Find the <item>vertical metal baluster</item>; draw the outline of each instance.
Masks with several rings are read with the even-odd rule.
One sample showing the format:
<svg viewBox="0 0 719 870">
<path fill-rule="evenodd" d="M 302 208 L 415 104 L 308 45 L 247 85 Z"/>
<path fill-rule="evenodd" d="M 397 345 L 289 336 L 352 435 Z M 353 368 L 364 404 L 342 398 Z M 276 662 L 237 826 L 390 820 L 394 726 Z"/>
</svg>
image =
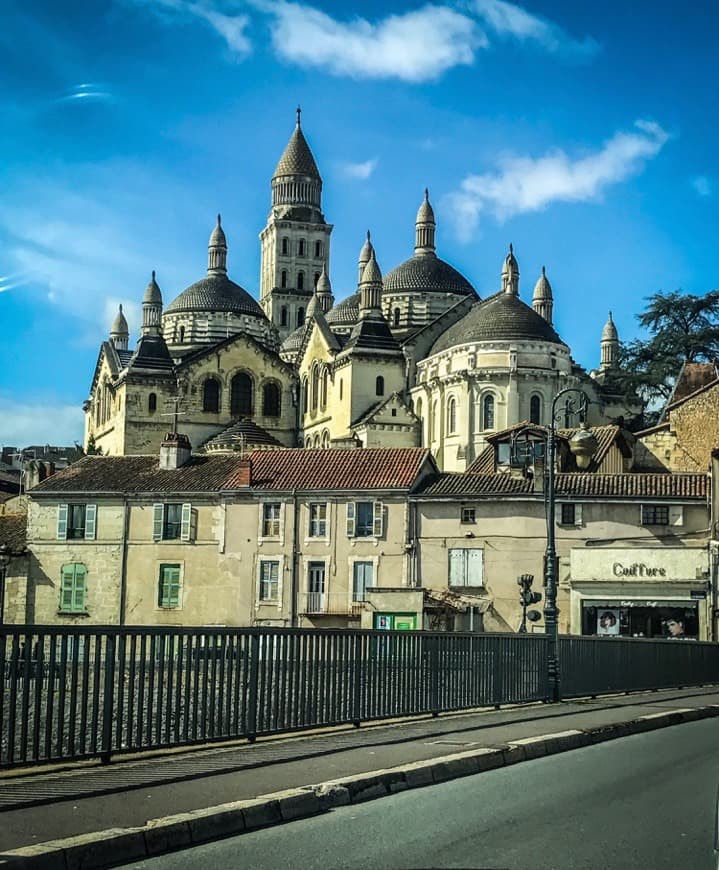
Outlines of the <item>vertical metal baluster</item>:
<svg viewBox="0 0 719 870">
<path fill-rule="evenodd" d="M 116 674 L 115 663 L 116 635 L 110 631 L 105 638 L 105 662 L 103 682 L 103 710 L 101 744 L 101 756 L 103 763 L 108 764 L 110 761 L 113 744 L 112 740 L 114 707 L 115 679 Z M 96 652 L 100 654 L 100 644 L 96 643 Z M 94 710 L 98 709 L 98 703 L 94 703 Z M 98 634 L 97 641 L 102 640 Z M 95 728 L 92 735 L 97 734 Z"/>
<path fill-rule="evenodd" d="M 138 686 L 137 700 L 136 743 L 137 749 L 144 746 L 143 736 L 144 732 L 144 713 L 147 708 L 145 679 L 146 675 L 146 636 L 143 632 L 140 636 L 139 651 Z"/>
<path fill-rule="evenodd" d="M 215 731 L 217 736 L 226 736 L 228 732 L 225 722 L 225 677 L 227 646 L 226 642 L 227 636 L 224 631 L 219 637 L 220 645 L 219 679 L 218 696 L 218 705 L 216 713 L 217 719 L 217 723 Z"/>
<path fill-rule="evenodd" d="M 26 632 L 24 642 L 23 675 L 23 682 L 21 700 L 21 724 L 20 757 L 21 761 L 27 761 L 27 748 L 29 724 L 30 705 L 29 701 L 30 697 L 31 662 L 32 650 L 32 635 Z"/>
<path fill-rule="evenodd" d="M 105 654 L 105 669 L 102 668 L 102 637 L 99 633 L 94 638 L 94 650 L 93 673 L 91 729 L 89 752 L 93 755 L 97 753 L 98 743 L 98 736 L 100 685 L 103 680 L 103 700 L 106 692 L 105 683 L 108 677 L 107 670 L 107 650 Z M 83 664 L 83 678 L 84 682 L 83 705 L 86 712 L 89 692 L 89 655 L 86 654 Z M 87 635 L 87 642 L 88 651 L 92 647 L 91 636 Z M 87 748 L 86 735 L 82 733 L 81 740 Z M 86 718 L 81 727 L 86 728 Z M 102 721 L 104 723 L 104 713 Z"/>
<path fill-rule="evenodd" d="M 84 656 L 88 654 L 87 650 L 86 635 L 82 635 L 74 634 L 73 639 L 70 667 L 71 670 L 70 675 L 71 680 L 70 687 L 70 711 L 68 733 L 69 753 L 72 758 L 76 755 L 76 733 L 77 699 L 79 668 L 79 660 L 80 640 L 82 640 L 83 652 Z"/>
<path fill-rule="evenodd" d="M 58 708 L 58 722 L 56 748 L 55 758 L 60 759 L 65 757 L 64 737 L 65 735 L 65 714 L 66 694 L 68 639 L 67 634 L 63 633 L 61 636 L 60 649 L 60 666 Z M 9 734 L 13 734 L 12 727 Z"/>
<path fill-rule="evenodd" d="M 181 740 L 181 724 L 184 720 L 185 713 L 188 702 L 188 686 L 186 682 L 185 676 L 188 672 L 185 645 L 185 635 L 179 632 L 176 636 L 177 648 L 177 655 L 175 688 L 174 742 L 178 744 Z M 181 741 L 185 742 L 186 736 Z"/>
<path fill-rule="evenodd" d="M 184 734 L 184 742 L 189 742 L 191 731 L 196 737 L 196 725 L 194 713 L 196 709 L 196 690 L 197 686 L 196 679 L 197 653 L 197 647 L 194 643 L 193 635 L 187 634 L 187 647 L 185 655 L 185 671 L 186 677 L 184 681 L 185 689 L 185 697 L 184 722 L 183 726 Z M 192 719 L 190 718 L 193 705 L 194 707 Z"/>
<path fill-rule="evenodd" d="M 128 700 L 127 721 L 125 729 L 126 739 L 126 749 L 133 749 L 136 745 L 133 735 L 135 734 L 134 723 L 136 703 L 136 668 L 137 646 L 137 636 L 134 632 L 130 638 L 130 664 L 128 690 Z M 137 706 L 141 702 L 137 699 Z"/>
<path fill-rule="evenodd" d="M 242 700 L 243 670 L 242 664 L 243 660 L 243 642 L 244 634 L 235 631 L 234 640 L 234 660 L 233 664 L 234 672 L 233 707 L 233 719 L 232 730 L 233 736 L 240 737 L 243 731 L 241 711 Z"/>
<path fill-rule="evenodd" d="M 124 633 L 118 634 L 118 658 L 117 681 L 117 714 L 115 726 L 115 734 L 114 745 L 118 751 L 123 749 L 123 740 L 122 729 L 125 712 L 126 676 L 127 663 L 126 660 L 126 637 Z"/>
<path fill-rule="evenodd" d="M 163 744 L 164 716 L 165 711 L 164 707 L 165 677 L 166 672 L 165 663 L 165 658 L 166 634 L 163 632 L 157 635 L 156 661 L 157 665 L 157 697 L 156 708 L 154 745 L 159 746 Z"/>
<path fill-rule="evenodd" d="M 204 740 L 207 736 L 207 712 L 209 669 L 209 660 L 211 641 L 211 636 L 204 634 L 204 640 L 202 662 L 202 700 L 200 724 L 200 737 Z"/>
<path fill-rule="evenodd" d="M 250 742 L 254 742 L 257 732 L 257 713 L 258 691 L 259 663 L 259 635 L 256 631 L 252 631 L 249 640 L 249 668 L 248 691 L 247 724 L 247 737 Z"/>
<path fill-rule="evenodd" d="M 88 633 L 85 641 L 86 645 L 81 663 L 79 683 L 80 695 L 80 709 L 79 732 L 80 755 L 87 752 L 94 753 L 96 748 L 96 736 L 92 736 L 88 742 L 88 708 L 90 704 L 90 651 L 92 647 L 91 637 Z M 98 666 L 97 659 L 97 643 L 98 639 L 96 635 L 94 677 L 95 683 L 97 683 Z M 80 641 L 75 634 L 75 642 Z M 97 722 L 96 714 L 93 722 Z"/>
<path fill-rule="evenodd" d="M 153 730 L 155 723 L 155 687 L 156 665 L 156 633 L 150 634 L 150 645 L 148 665 L 149 674 L 147 704 L 147 715 L 145 745 L 150 748 L 154 745 L 153 736 Z"/>
<path fill-rule="evenodd" d="M 38 634 L 36 644 L 37 655 L 35 657 L 35 689 L 33 723 L 32 758 L 35 762 L 40 760 L 40 738 L 42 714 L 42 703 L 44 691 L 44 652 L 45 638 L 44 634 Z"/>
<path fill-rule="evenodd" d="M 171 745 L 175 742 L 172 738 L 172 727 L 177 718 L 177 714 L 173 715 L 174 682 L 175 648 L 175 634 L 170 634 L 167 638 L 167 678 L 166 707 L 164 715 L 164 734 L 161 741 L 166 745 Z"/>
<path fill-rule="evenodd" d="M 47 705 L 45 725 L 44 748 L 44 760 L 50 760 L 52 753 L 52 737 L 54 730 L 53 723 L 56 675 L 57 671 L 56 658 L 56 636 L 53 632 L 49 639 L 48 668 L 48 682 Z M 0 699 L 0 728 L 2 728 L 3 719 L 2 714 L 2 702 Z M 2 638 L 3 645 L 0 651 L 0 658 L 4 661 L 4 638 Z"/>
<path fill-rule="evenodd" d="M 211 660 L 208 664 L 210 675 L 208 688 L 209 698 L 209 706 L 208 715 L 205 721 L 205 738 L 216 736 L 215 729 L 216 700 L 217 680 L 217 661 L 218 651 L 217 646 L 218 636 L 214 634 L 209 637 L 210 642 L 209 647 L 211 651 Z"/>
</svg>

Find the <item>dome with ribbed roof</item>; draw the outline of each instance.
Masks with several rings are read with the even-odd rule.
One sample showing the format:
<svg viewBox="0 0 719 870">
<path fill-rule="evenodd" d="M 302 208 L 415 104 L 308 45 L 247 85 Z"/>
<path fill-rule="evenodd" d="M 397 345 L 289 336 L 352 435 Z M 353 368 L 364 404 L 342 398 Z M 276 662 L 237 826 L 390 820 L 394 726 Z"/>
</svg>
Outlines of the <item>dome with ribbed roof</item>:
<svg viewBox="0 0 719 870">
<path fill-rule="evenodd" d="M 282 343 L 281 348 L 281 353 L 296 353 L 301 347 L 308 326 L 308 322 L 296 328 L 296 329 L 288 335 Z"/>
<path fill-rule="evenodd" d="M 359 318 L 360 293 L 358 291 L 336 305 L 327 313 L 326 320 L 330 328 L 341 327 L 349 327 L 354 325 Z"/>
<path fill-rule="evenodd" d="M 611 310 L 609 313 L 608 319 L 603 328 L 601 336 L 601 341 L 617 341 L 619 340 L 617 328 L 613 321 Z"/>
<path fill-rule="evenodd" d="M 298 118 L 297 124 L 273 174 L 273 178 L 278 178 L 284 176 L 299 175 L 308 176 L 319 180 L 320 176 L 318 168 L 313 155 L 304 135 Z"/>
<path fill-rule="evenodd" d="M 413 256 L 396 267 L 386 274 L 384 278 L 384 292 L 389 293 L 425 291 L 433 291 L 463 295 L 475 295 L 475 291 L 469 281 L 450 265 L 434 255 L 420 254 Z"/>
<path fill-rule="evenodd" d="M 433 345 L 430 355 L 461 345 L 489 341 L 541 341 L 559 344 L 564 344 L 551 325 L 518 297 L 512 294 L 501 292 L 483 301 L 476 303 L 464 317 L 444 332 Z"/>
<path fill-rule="evenodd" d="M 246 290 L 234 282 L 225 274 L 209 274 L 187 288 L 164 310 L 166 314 L 181 312 L 212 311 L 248 315 L 265 319 L 265 314 L 256 300 L 252 298 Z"/>
</svg>

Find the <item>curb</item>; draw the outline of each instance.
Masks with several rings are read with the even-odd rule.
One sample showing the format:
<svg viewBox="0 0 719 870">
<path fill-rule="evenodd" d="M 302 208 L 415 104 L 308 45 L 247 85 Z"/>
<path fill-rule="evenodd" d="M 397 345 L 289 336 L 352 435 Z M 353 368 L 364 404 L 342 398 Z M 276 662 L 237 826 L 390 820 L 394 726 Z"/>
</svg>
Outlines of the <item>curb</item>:
<svg viewBox="0 0 719 870">
<path fill-rule="evenodd" d="M 0 855 L 0 870 L 23 868 L 42 870 L 97 870 L 173 851 L 213 840 L 316 815 L 340 807 L 495 769 L 501 767 L 619 738 L 707 718 L 719 717 L 718 704 L 649 714 L 630 721 L 584 730 L 571 730 L 510 741 L 494 748 L 481 748 L 303 787 L 278 792 L 255 799 L 239 801 L 152 820 L 142 827 L 112 829 L 20 848 Z"/>
</svg>

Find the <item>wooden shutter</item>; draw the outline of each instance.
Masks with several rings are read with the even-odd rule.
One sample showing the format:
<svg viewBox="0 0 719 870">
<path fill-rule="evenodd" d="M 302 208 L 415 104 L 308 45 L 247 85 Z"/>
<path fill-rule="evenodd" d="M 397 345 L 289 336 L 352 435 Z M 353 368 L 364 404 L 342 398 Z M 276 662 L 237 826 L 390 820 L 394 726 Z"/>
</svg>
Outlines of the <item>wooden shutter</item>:
<svg viewBox="0 0 719 870">
<path fill-rule="evenodd" d="M 465 550 L 460 548 L 449 549 L 449 585 L 454 586 L 465 585 L 466 579 L 465 564 Z"/>
<path fill-rule="evenodd" d="M 384 507 L 382 502 L 375 501 L 373 507 L 374 507 L 373 520 L 373 536 L 380 538 L 383 534 L 383 517 Z"/>
<path fill-rule="evenodd" d="M 155 503 L 153 507 L 153 539 L 156 541 L 162 540 L 163 534 L 164 504 L 160 503 Z"/>
<path fill-rule="evenodd" d="M 483 586 L 483 550 L 480 548 L 473 548 L 466 551 L 467 557 L 467 568 L 466 573 L 467 581 L 467 585 L 472 586 Z"/>
<path fill-rule="evenodd" d="M 669 505 L 669 525 L 675 526 L 679 526 L 683 525 L 683 506 L 679 505 Z"/>
<path fill-rule="evenodd" d="M 68 504 L 60 504 L 58 507 L 57 534 L 57 540 L 67 540 L 67 534 L 68 510 Z"/>
<path fill-rule="evenodd" d="M 75 572 L 75 564 L 70 564 L 62 566 L 61 573 L 60 610 L 64 612 L 71 612 L 73 605 L 73 588 Z"/>
<path fill-rule="evenodd" d="M 92 540 L 96 539 L 96 528 L 97 504 L 86 504 L 85 523 L 85 531 L 84 535 L 85 539 Z"/>
<path fill-rule="evenodd" d="M 346 510 L 346 533 L 348 537 L 355 537 L 356 519 L 356 506 L 354 502 L 351 501 L 347 503 Z"/>
<path fill-rule="evenodd" d="M 84 565 L 77 564 L 74 566 L 75 572 L 74 571 L 73 610 L 76 612 L 83 612 L 86 608 L 86 585 L 85 581 L 86 575 L 86 569 Z"/>
<path fill-rule="evenodd" d="M 582 504 L 574 504 L 574 511 L 575 515 L 574 518 L 574 522 L 575 526 L 581 526 L 583 523 L 583 508 Z"/>
<path fill-rule="evenodd" d="M 191 541 L 192 521 L 192 507 L 190 503 L 183 503 L 182 507 L 181 524 L 181 541 Z"/>
</svg>

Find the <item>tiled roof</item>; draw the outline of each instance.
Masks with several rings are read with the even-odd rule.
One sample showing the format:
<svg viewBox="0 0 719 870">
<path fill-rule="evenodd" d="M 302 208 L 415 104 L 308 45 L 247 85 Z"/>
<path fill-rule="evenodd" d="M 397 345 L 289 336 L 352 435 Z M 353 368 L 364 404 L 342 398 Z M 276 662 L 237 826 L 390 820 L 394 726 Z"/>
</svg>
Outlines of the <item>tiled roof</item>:
<svg viewBox="0 0 719 870">
<path fill-rule="evenodd" d="M 418 254 L 411 257 L 387 273 L 384 279 L 383 293 L 416 292 L 431 291 L 476 296 L 476 292 L 469 282 L 454 267 L 432 254 Z"/>
<path fill-rule="evenodd" d="M 26 542 L 27 514 L 24 513 L 20 514 L 12 514 L 0 516 L 0 545 L 5 544 L 10 554 L 20 554 L 25 550 Z"/>
<path fill-rule="evenodd" d="M 359 448 L 355 449 L 292 449 L 255 451 L 251 452 L 252 472 L 252 487 L 262 489 L 299 490 L 322 489 L 330 490 L 347 489 L 352 490 L 397 488 L 404 489 L 411 487 L 424 463 L 430 456 L 430 452 L 423 448 Z M 233 487 L 230 479 L 228 487 Z"/>
<path fill-rule="evenodd" d="M 495 450 L 493 445 L 489 443 L 468 467 L 466 473 L 479 474 L 492 474 L 495 470 Z"/>
<path fill-rule="evenodd" d="M 202 449 L 209 452 L 217 450 L 238 449 L 242 447 L 251 447 L 257 445 L 269 445 L 277 447 L 282 446 L 277 439 L 250 419 L 243 418 L 234 422 L 221 432 L 207 440 L 203 445 Z"/>
<path fill-rule="evenodd" d="M 360 293 L 356 292 L 334 306 L 327 312 L 326 319 L 329 325 L 335 327 L 340 326 L 352 326 L 359 318 L 359 311 Z"/>
<path fill-rule="evenodd" d="M 657 498 L 702 499 L 706 497 L 708 484 L 706 475 L 698 473 L 663 474 L 659 473 L 613 474 L 579 473 L 561 473 L 556 475 L 556 495 L 561 496 L 571 496 L 625 498 Z M 420 489 L 421 495 L 435 496 L 490 495 L 543 495 L 536 492 L 532 480 L 508 474 L 473 474 L 465 473 L 439 474 L 428 480 Z"/>
<path fill-rule="evenodd" d="M 176 470 L 162 470 L 159 466 L 159 456 L 88 456 L 42 482 L 31 491 L 33 496 L 45 493 L 86 493 L 211 492 L 220 490 L 237 471 L 240 458 L 236 455 L 221 455 L 193 456 L 188 464 Z"/>
<path fill-rule="evenodd" d="M 716 382 L 719 375 L 716 363 L 684 362 L 672 394 L 667 403 L 667 408 L 671 408 L 674 404 L 679 402 L 695 392 Z"/>
<path fill-rule="evenodd" d="M 304 175 L 320 180 L 320 175 L 315 160 L 301 128 L 298 122 L 293 132 L 273 174 L 273 178 L 291 175 Z"/>
<path fill-rule="evenodd" d="M 255 299 L 243 288 L 234 282 L 225 274 L 209 274 L 187 288 L 165 309 L 165 314 L 186 311 L 219 311 L 251 316 L 265 319 L 265 314 Z"/>
</svg>

